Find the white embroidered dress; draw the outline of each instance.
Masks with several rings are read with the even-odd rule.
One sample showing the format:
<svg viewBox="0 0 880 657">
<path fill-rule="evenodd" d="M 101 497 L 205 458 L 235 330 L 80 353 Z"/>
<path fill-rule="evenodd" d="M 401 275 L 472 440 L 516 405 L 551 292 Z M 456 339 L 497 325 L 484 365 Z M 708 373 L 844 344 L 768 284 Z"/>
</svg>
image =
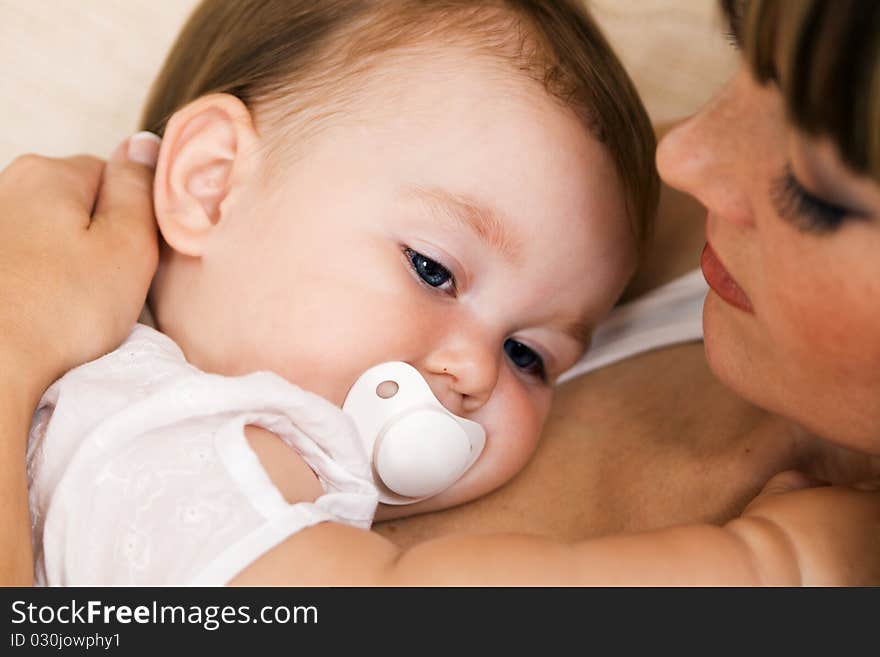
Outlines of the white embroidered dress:
<svg viewBox="0 0 880 657">
<path fill-rule="evenodd" d="M 28 454 L 28 470 L 37 585 L 222 585 L 259 556 L 299 530 L 327 519 L 369 529 L 377 504 L 377 493 L 370 475 L 370 463 L 349 418 L 328 401 L 266 371 L 236 378 L 206 374 L 189 364 L 171 338 L 138 324 L 124 344 L 109 355 L 69 372 L 47 390 L 34 417 Z M 244 436 L 244 427 L 252 423 L 275 433 L 316 472 L 325 492 L 315 503 L 288 504 L 269 478 Z"/>
</svg>

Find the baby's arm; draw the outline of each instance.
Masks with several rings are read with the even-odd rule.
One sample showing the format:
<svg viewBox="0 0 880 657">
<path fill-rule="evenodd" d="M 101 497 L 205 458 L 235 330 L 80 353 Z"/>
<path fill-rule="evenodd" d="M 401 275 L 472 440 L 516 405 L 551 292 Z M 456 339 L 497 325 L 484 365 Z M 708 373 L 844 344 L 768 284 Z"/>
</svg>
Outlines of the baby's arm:
<svg viewBox="0 0 880 657">
<path fill-rule="evenodd" d="M 455 585 L 694 585 L 707 584 L 748 585 L 765 583 L 756 570 L 749 546 L 725 529 L 708 526 L 686 527 L 634 535 L 604 538 L 568 546 L 537 537 L 518 535 L 453 535 L 425 542 L 404 552 L 377 534 L 337 524 L 326 523 L 303 531 L 259 559 L 232 581 L 233 585 L 341 585 L 364 586 Z M 770 583 L 797 584 L 796 572 Z"/>
<path fill-rule="evenodd" d="M 773 480 L 742 517 L 721 528 L 707 525 L 679 527 L 633 535 L 617 536 L 565 545 L 536 537 L 512 535 L 460 535 L 431 540 L 403 552 L 377 534 L 330 522 L 302 531 L 260 558 L 230 582 L 234 585 L 606 585 L 742 585 L 873 584 L 879 581 L 876 555 L 880 555 L 880 534 L 877 530 L 880 496 L 876 493 L 824 488 L 778 494 L 803 485 L 785 477 Z"/>
</svg>

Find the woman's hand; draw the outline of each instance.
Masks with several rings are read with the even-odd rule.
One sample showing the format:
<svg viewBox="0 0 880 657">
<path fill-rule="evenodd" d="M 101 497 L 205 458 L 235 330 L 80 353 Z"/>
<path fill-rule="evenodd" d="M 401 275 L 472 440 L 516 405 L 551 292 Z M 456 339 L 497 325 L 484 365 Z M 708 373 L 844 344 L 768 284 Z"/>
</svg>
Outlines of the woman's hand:
<svg viewBox="0 0 880 657">
<path fill-rule="evenodd" d="M 0 368 L 8 382 L 13 382 L 34 405 L 45 388 L 68 369 L 108 352 L 125 338 L 138 317 L 157 263 L 157 236 L 152 206 L 152 180 L 159 139 L 142 133 L 122 143 L 108 163 L 86 156 L 55 160 L 33 155 L 20 157 L 0 174 Z"/>
<path fill-rule="evenodd" d="M 158 260 L 157 237 L 151 199 L 152 179 L 159 144 L 155 136 L 137 135 L 119 146 L 109 163 L 83 156 L 59 160 L 24 155 L 0 173 L 0 585 L 30 585 L 33 575 L 25 455 L 30 418 L 44 389 L 67 370 L 117 347 L 131 329 L 142 306 Z"/>
</svg>

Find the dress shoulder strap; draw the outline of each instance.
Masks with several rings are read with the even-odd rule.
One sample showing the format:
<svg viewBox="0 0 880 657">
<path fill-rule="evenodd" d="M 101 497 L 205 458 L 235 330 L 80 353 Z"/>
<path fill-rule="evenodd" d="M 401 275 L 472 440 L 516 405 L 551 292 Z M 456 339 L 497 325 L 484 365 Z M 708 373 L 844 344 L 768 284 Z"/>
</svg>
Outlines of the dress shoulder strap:
<svg viewBox="0 0 880 657">
<path fill-rule="evenodd" d="M 577 364 L 559 378 L 557 383 L 562 383 L 575 377 L 644 352 L 681 343 L 702 340 L 702 307 L 708 288 L 700 270 L 695 270 L 613 310 L 596 330 L 590 348 Z"/>
</svg>

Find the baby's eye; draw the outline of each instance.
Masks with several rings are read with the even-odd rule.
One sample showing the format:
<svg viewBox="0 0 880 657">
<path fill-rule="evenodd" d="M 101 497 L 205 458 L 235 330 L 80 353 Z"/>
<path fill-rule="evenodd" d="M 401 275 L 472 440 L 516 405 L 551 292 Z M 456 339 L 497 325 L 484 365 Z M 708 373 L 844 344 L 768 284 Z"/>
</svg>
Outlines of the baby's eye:
<svg viewBox="0 0 880 657">
<path fill-rule="evenodd" d="M 421 280 L 431 287 L 438 288 L 442 288 L 448 283 L 450 283 L 449 289 L 454 292 L 455 286 L 454 276 L 443 265 L 411 249 L 406 248 L 405 252 L 411 263 L 414 270 Z"/>
<path fill-rule="evenodd" d="M 546 382 L 546 373 L 542 358 L 533 350 L 524 344 L 513 339 L 507 339 L 504 344 L 504 350 L 510 360 L 518 368 L 529 374 L 538 378 L 542 381 Z"/>
</svg>

